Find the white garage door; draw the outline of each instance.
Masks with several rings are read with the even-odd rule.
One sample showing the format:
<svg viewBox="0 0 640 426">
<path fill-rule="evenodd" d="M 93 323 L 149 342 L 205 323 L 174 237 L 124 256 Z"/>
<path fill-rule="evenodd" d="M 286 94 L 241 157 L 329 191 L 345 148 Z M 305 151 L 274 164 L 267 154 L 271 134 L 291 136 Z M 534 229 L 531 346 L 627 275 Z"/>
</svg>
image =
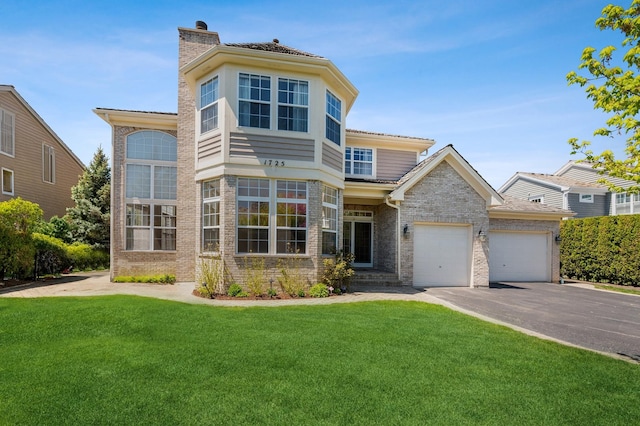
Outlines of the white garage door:
<svg viewBox="0 0 640 426">
<path fill-rule="evenodd" d="M 470 252 L 471 226 L 417 225 L 414 228 L 414 286 L 470 286 Z"/>
<path fill-rule="evenodd" d="M 489 235 L 489 278 L 491 282 L 502 281 L 550 281 L 550 275 L 549 237 L 547 233 L 528 233 L 491 231 Z"/>
</svg>

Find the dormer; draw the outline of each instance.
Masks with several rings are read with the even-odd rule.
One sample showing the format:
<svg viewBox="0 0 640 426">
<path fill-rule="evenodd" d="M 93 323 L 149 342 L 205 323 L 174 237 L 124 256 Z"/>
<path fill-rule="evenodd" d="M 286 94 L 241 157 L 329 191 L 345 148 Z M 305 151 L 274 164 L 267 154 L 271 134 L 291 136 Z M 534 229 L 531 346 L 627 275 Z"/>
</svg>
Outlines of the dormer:
<svg viewBox="0 0 640 426">
<path fill-rule="evenodd" d="M 299 178 L 320 179 L 339 187 L 343 186 L 343 161 L 346 143 L 345 119 L 357 96 L 357 90 L 332 62 L 325 58 L 282 45 L 277 39 L 267 43 L 243 43 L 215 44 L 179 68 L 194 98 L 196 158 L 196 181 L 225 173 L 240 174 L 248 176 L 290 176 L 294 173 Z"/>
</svg>

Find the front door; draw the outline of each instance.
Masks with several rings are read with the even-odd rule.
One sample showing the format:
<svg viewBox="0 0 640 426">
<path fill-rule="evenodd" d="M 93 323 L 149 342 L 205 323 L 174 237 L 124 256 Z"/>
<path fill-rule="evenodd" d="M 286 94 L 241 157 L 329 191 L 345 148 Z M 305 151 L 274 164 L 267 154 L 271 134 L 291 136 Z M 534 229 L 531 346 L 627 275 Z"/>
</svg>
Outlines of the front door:
<svg viewBox="0 0 640 426">
<path fill-rule="evenodd" d="M 353 253 L 355 258 L 353 266 L 360 267 L 373 267 L 373 257 L 372 253 L 373 245 L 373 222 L 367 217 L 360 219 L 349 217 L 345 215 L 343 233 L 343 248 L 345 252 Z"/>
</svg>

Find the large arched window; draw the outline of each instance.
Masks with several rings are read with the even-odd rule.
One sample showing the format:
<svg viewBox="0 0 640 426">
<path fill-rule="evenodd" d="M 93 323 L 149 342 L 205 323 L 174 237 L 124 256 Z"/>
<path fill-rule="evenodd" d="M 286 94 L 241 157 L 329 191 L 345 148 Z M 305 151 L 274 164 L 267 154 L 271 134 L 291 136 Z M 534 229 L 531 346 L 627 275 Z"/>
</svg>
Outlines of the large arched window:
<svg viewBox="0 0 640 426">
<path fill-rule="evenodd" d="M 176 250 L 176 244 L 177 147 L 177 141 L 175 137 L 165 132 L 147 130 L 135 132 L 126 137 L 125 202 L 126 206 L 125 233 L 125 250 Z"/>
</svg>

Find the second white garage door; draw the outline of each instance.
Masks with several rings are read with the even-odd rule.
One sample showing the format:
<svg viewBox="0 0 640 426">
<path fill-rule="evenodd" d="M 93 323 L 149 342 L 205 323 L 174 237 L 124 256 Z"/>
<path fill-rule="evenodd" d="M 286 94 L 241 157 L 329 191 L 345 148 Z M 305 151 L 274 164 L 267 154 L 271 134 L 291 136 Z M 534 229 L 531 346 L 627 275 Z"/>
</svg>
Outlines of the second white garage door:
<svg viewBox="0 0 640 426">
<path fill-rule="evenodd" d="M 550 281 L 549 233 L 544 233 L 503 232 L 493 231 L 489 235 L 489 278 L 491 282 L 504 281 Z"/>
<path fill-rule="evenodd" d="M 414 261 L 413 266 L 414 286 L 470 286 L 470 262 L 471 226 L 428 225 L 414 225 Z"/>
</svg>

